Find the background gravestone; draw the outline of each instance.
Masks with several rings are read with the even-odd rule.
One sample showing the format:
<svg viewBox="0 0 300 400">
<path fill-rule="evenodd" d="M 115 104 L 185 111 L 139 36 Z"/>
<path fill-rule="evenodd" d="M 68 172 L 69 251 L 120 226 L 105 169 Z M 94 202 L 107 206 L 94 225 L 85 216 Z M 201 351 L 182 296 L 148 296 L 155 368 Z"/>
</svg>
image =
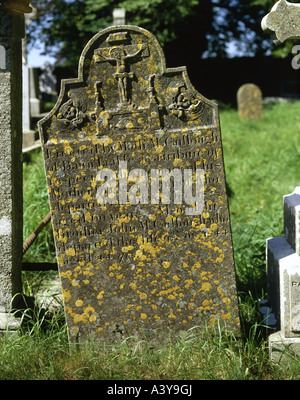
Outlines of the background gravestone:
<svg viewBox="0 0 300 400">
<path fill-rule="evenodd" d="M 239 115 L 242 120 L 258 120 L 262 118 L 263 114 L 263 106 L 262 95 L 261 91 L 259 87 L 253 84 L 249 83 L 244 85 L 240 87 L 237 93 L 237 99 L 238 109 Z"/>
<path fill-rule="evenodd" d="M 134 334 L 158 343 L 169 336 L 197 325 L 204 329 L 219 321 L 230 330 L 239 331 L 239 318 L 230 225 L 217 105 L 201 96 L 192 86 L 188 79 L 185 67 L 166 69 L 163 52 L 155 37 L 146 30 L 131 26 L 119 26 L 106 29 L 93 37 L 83 51 L 79 64 L 79 75 L 77 79 L 63 80 L 59 99 L 53 111 L 39 123 L 46 173 L 58 263 L 61 280 L 70 341 L 83 340 L 90 334 L 97 338 L 112 341 Z M 185 179 L 192 176 L 195 180 L 192 193 Z M 193 207 L 195 197 L 201 197 L 201 207 Z M 162 182 L 158 180 L 159 173 L 164 170 Z"/>
</svg>

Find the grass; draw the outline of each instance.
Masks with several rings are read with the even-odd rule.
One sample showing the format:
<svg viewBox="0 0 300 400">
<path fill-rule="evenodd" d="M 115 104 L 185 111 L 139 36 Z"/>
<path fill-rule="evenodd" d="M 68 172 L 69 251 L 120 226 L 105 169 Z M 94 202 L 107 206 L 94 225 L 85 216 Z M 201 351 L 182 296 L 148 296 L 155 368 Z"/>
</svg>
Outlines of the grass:
<svg viewBox="0 0 300 400">
<path fill-rule="evenodd" d="M 30 323 L 23 327 L 17 336 L 4 335 L 0 340 L 0 379 L 176 379 L 220 379 L 241 380 L 300 379 L 300 359 L 291 355 L 284 366 L 276 366 L 269 361 L 266 330 L 259 312 L 259 300 L 266 298 L 265 259 L 265 245 L 267 237 L 283 235 L 282 195 L 291 193 L 300 182 L 300 102 L 285 104 L 279 104 L 264 110 L 264 118 L 260 121 L 252 122 L 240 121 L 236 111 L 228 109 L 220 113 L 225 166 L 229 197 L 232 230 L 243 336 L 240 340 L 218 328 L 214 333 L 200 332 L 195 329 L 158 350 L 151 349 L 146 342 L 128 338 L 118 346 L 89 343 L 79 349 L 69 350 L 62 309 L 56 314 L 44 313 L 39 309 L 32 311 L 26 310 L 25 315 L 30 313 Z M 41 150 L 34 150 L 24 161 L 24 240 L 31 233 L 49 210 Z M 39 262 L 55 262 L 55 254 L 50 223 L 24 257 L 24 261 Z M 33 296 L 44 282 L 56 276 L 56 272 L 23 272 L 24 293 Z"/>
<path fill-rule="evenodd" d="M 7 338 L 2 340 L 0 363 L 0 379 L 62 379 L 133 380 L 204 380 L 226 380 L 267 379 L 279 379 L 283 376 L 281 370 L 268 363 L 267 354 L 263 347 L 256 349 L 252 346 L 237 341 L 233 335 L 227 336 L 221 332 L 209 333 L 194 333 L 190 331 L 187 336 L 169 344 L 158 350 L 151 349 L 145 341 L 137 341 L 133 338 L 128 338 L 118 346 L 100 345 L 92 342 L 88 343 L 82 348 L 69 351 L 64 331 L 57 330 L 51 334 L 37 333 L 33 335 L 22 335 L 15 339 Z"/>
<path fill-rule="evenodd" d="M 265 242 L 268 237 L 283 235 L 283 195 L 293 192 L 296 186 L 300 184 L 300 102 L 280 104 L 264 111 L 264 119 L 258 122 L 241 122 L 236 112 L 232 110 L 221 113 L 221 123 L 227 183 L 232 193 L 229 200 L 230 204 L 232 231 L 235 255 L 235 259 L 240 289 L 244 291 L 251 291 L 255 297 L 263 297 L 265 289 L 264 279 L 265 273 Z"/>
</svg>

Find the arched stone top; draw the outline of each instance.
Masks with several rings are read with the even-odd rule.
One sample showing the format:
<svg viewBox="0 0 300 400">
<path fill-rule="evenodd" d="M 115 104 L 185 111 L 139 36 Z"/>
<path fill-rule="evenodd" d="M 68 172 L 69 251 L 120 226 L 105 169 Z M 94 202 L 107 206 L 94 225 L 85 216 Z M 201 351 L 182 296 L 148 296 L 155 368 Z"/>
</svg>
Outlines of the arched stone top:
<svg viewBox="0 0 300 400">
<path fill-rule="evenodd" d="M 98 136 L 119 131 L 130 132 L 136 130 L 174 129 L 196 126 L 218 126 L 217 105 L 204 97 L 194 89 L 190 81 L 185 67 L 167 68 L 163 50 L 154 35 L 142 28 L 134 26 L 124 25 L 110 27 L 98 33 L 88 42 L 80 57 L 78 71 L 78 78 L 62 80 L 61 91 L 57 104 L 49 115 L 40 122 L 42 141 L 46 142 L 58 132 L 62 135 L 68 135 L 89 137 Z"/>
</svg>

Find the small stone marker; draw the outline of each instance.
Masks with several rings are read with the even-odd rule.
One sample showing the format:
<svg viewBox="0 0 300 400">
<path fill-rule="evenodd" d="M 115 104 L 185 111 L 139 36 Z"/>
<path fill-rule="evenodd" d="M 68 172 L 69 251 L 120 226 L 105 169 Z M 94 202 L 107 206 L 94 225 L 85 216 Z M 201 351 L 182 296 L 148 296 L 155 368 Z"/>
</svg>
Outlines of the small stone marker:
<svg viewBox="0 0 300 400">
<path fill-rule="evenodd" d="M 195 326 L 204 329 L 219 321 L 230 330 L 239 332 L 239 318 L 229 215 L 217 105 L 201 96 L 189 82 L 185 67 L 166 69 L 164 54 L 155 37 L 144 29 L 133 26 L 116 26 L 104 30 L 93 37 L 83 51 L 79 64 L 78 79 L 63 80 L 59 99 L 53 111 L 39 123 L 39 127 L 44 156 L 57 255 L 70 342 L 83 341 L 90 335 L 96 339 L 112 342 L 134 335 L 147 338 L 155 345 L 175 334 Z"/>
<path fill-rule="evenodd" d="M 262 93 L 260 89 L 256 84 L 249 83 L 240 87 L 237 93 L 237 99 L 238 109 L 239 115 L 242 120 L 258 120 L 262 118 L 263 114 L 263 108 Z"/>
</svg>

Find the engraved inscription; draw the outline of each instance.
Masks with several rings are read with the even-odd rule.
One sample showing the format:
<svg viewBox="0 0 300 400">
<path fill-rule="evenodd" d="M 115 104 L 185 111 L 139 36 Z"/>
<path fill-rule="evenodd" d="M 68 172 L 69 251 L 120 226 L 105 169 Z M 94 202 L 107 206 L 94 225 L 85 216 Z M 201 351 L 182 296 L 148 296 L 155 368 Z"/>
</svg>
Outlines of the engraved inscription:
<svg viewBox="0 0 300 400">
<path fill-rule="evenodd" d="M 291 315 L 291 330 L 295 332 L 300 332 L 300 281 L 296 280 L 292 280 L 291 283 L 290 305 Z"/>
</svg>

